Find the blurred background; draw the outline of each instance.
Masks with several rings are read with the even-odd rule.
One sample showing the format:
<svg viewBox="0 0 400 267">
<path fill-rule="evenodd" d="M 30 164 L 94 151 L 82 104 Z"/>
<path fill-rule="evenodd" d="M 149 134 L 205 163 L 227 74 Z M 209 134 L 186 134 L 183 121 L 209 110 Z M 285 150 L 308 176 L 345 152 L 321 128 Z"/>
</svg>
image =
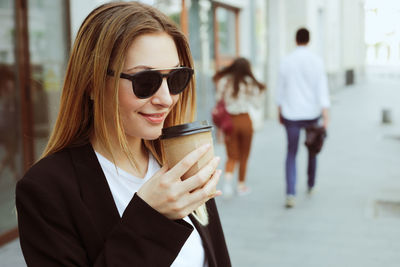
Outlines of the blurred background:
<svg viewBox="0 0 400 267">
<path fill-rule="evenodd" d="M 194 59 L 198 98 L 198 119 L 211 119 L 210 112 L 214 104 L 214 87 L 211 78 L 215 71 L 228 64 L 236 57 L 241 56 L 248 58 L 258 79 L 267 84 L 268 89 L 264 112 L 266 124 L 264 130 L 276 124 L 276 108 L 274 97 L 279 63 L 285 55 L 295 48 L 295 31 L 301 27 L 307 27 L 311 34 L 310 48 L 324 59 L 333 106 L 343 98 L 353 100 L 343 115 L 352 117 L 352 108 L 367 105 L 362 94 L 374 91 L 373 99 L 378 99 L 384 94 L 389 100 L 374 108 L 375 123 L 394 124 L 397 105 L 393 104 L 399 95 L 400 68 L 400 1 L 392 0 L 250 0 L 246 1 L 232 0 L 144 0 L 140 1 L 154 6 L 170 16 L 181 28 L 188 37 Z M 80 25 L 89 12 L 99 5 L 109 1 L 95 0 L 0 0 L 0 222 L 0 247 L 15 241 L 18 236 L 14 197 L 15 184 L 31 164 L 39 158 L 56 118 L 64 75 L 70 49 Z M 391 91 L 379 91 L 382 78 L 386 83 L 389 79 Z M 221 202 L 221 209 L 236 211 L 229 203 Z M 396 167 L 390 176 L 400 179 L 400 170 Z M 264 144 L 259 132 L 254 147 Z M 368 113 L 362 113 L 356 120 L 363 120 Z M 227 221 L 232 216 L 221 210 Z M 353 88 L 356 94 L 344 95 Z M 283 166 L 278 175 L 283 179 Z M 231 236 L 227 236 L 228 241 L 236 242 Z M 232 256 L 235 261 L 239 263 L 239 256 Z M 267 151 L 275 153 L 271 145 Z M 228 222 L 226 234 L 230 234 Z M 396 139 L 400 132 L 391 136 Z M 228 244 L 233 251 L 236 246 Z M 397 149 L 394 157 L 399 158 Z M 363 151 L 357 156 L 362 159 Z M 263 157 L 262 150 L 259 155 Z"/>
</svg>

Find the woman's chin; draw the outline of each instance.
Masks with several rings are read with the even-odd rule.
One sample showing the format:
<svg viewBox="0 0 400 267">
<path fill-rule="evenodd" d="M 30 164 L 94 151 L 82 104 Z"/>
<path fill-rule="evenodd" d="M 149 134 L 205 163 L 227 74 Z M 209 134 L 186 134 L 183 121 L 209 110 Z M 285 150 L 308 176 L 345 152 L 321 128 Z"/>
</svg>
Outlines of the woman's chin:
<svg viewBox="0 0 400 267">
<path fill-rule="evenodd" d="M 158 139 L 161 135 L 161 128 L 159 131 L 151 133 L 149 133 L 145 136 L 142 138 L 145 140 L 154 140 Z"/>
</svg>

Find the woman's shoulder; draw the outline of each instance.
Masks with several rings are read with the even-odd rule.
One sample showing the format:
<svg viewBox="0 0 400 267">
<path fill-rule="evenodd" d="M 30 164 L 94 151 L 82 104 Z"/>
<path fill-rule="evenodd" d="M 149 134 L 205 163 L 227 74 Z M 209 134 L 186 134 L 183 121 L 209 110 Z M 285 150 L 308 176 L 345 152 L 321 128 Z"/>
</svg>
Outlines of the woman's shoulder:
<svg viewBox="0 0 400 267">
<path fill-rule="evenodd" d="M 227 86 L 228 84 L 232 79 L 231 75 L 225 75 L 219 79 L 217 83 L 217 87 L 219 88 L 223 88 Z"/>
<path fill-rule="evenodd" d="M 60 186 L 64 186 L 74 180 L 72 177 L 74 176 L 74 169 L 73 165 L 69 151 L 69 148 L 65 148 L 55 153 L 41 159 L 30 167 L 25 174 L 18 182 L 20 184 L 28 183 L 27 184 L 35 183 L 33 184 L 42 184 L 48 186 L 56 185 L 57 184 Z"/>
<path fill-rule="evenodd" d="M 258 84 L 257 83 L 252 77 L 248 76 L 247 75 L 244 79 L 245 83 L 249 86 L 251 87 L 255 87 L 258 88 Z"/>
<path fill-rule="evenodd" d="M 245 77 L 239 85 L 240 91 L 244 94 L 250 95 L 254 95 L 254 93 L 258 91 L 258 87 L 254 80 L 250 77 L 249 76 Z"/>
<path fill-rule="evenodd" d="M 40 216 L 36 213 L 40 213 L 44 220 L 52 220 L 56 217 L 65 215 L 73 210 L 80 210 L 82 207 L 82 188 L 77 175 L 76 167 L 71 156 L 70 148 L 66 148 L 55 153 L 45 157 L 40 160 L 33 165 L 18 182 L 15 189 L 16 203 L 18 213 L 25 217 L 25 225 L 31 218 L 26 213 L 36 214 L 33 216 Z M 47 215 L 42 215 L 44 210 Z"/>
</svg>

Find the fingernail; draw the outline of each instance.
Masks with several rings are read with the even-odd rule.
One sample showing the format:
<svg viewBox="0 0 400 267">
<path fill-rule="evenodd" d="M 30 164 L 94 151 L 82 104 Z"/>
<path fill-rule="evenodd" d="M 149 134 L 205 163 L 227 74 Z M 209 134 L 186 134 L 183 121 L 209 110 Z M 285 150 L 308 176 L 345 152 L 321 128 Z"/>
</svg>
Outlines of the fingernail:
<svg viewBox="0 0 400 267">
<path fill-rule="evenodd" d="M 217 190 L 214 195 L 215 197 L 220 196 L 222 195 L 222 191 L 218 190 Z"/>
</svg>

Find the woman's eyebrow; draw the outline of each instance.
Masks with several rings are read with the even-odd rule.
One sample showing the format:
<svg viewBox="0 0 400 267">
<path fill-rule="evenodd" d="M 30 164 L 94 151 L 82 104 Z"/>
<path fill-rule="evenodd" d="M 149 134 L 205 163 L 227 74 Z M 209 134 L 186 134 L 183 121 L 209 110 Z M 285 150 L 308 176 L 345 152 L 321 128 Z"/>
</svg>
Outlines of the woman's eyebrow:
<svg viewBox="0 0 400 267">
<path fill-rule="evenodd" d="M 133 67 L 126 70 L 128 72 L 136 70 L 145 70 L 152 69 L 152 67 L 143 65 L 139 65 L 134 67 Z"/>
<path fill-rule="evenodd" d="M 157 68 L 145 65 L 139 65 L 134 67 L 133 67 L 126 70 L 126 72 L 128 72 L 136 70 L 144 70 L 159 69 Z M 177 63 L 176 65 L 171 68 L 174 68 L 179 67 L 180 65 L 180 63 Z M 167 67 L 166 69 L 168 69 Z"/>
</svg>

